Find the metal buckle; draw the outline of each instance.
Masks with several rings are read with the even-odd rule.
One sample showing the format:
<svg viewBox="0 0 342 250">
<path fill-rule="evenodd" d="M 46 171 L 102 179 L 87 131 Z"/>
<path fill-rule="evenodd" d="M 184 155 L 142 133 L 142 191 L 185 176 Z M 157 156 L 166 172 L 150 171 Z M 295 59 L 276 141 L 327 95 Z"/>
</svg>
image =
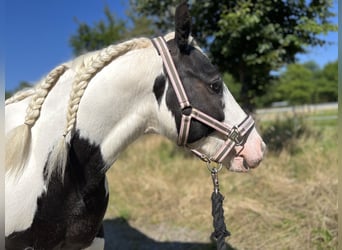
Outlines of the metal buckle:
<svg viewBox="0 0 342 250">
<path fill-rule="evenodd" d="M 209 160 L 210 161 L 206 161 L 206 165 L 208 170 L 211 172 L 218 172 L 222 169 L 223 165 L 222 163 L 216 163 L 216 167 L 212 167 L 211 165 L 211 161 Z"/>
<path fill-rule="evenodd" d="M 229 139 L 233 140 L 236 144 L 237 145 L 241 145 L 243 142 L 243 137 L 241 137 L 240 133 L 237 126 L 234 126 L 228 136 Z"/>
</svg>

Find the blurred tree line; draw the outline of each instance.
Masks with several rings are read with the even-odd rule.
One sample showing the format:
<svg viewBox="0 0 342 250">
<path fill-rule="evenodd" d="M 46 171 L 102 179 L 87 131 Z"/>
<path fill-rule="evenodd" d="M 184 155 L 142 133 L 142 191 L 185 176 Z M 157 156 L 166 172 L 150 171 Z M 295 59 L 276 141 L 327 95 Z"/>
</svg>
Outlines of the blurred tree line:
<svg viewBox="0 0 342 250">
<path fill-rule="evenodd" d="M 301 64 L 297 63 L 288 64 L 284 70 L 273 78 L 268 86 L 269 90 L 265 94 L 254 98 L 255 108 L 269 107 L 276 103 L 283 103 L 283 105 L 290 105 L 313 104 L 329 102 L 337 102 L 338 98 L 338 61 L 337 61 L 327 63 L 322 69 L 316 62 L 312 61 L 306 62 Z M 233 95 L 239 100 L 239 95 L 241 88 L 241 83 L 234 81 L 232 76 L 226 73 L 224 75 L 224 79 Z"/>
<path fill-rule="evenodd" d="M 329 18 L 335 15 L 331 12 L 332 0 L 213 0 L 209 1 L 189 0 L 190 8 L 193 19 L 192 33 L 201 46 L 222 72 L 226 83 L 236 98 L 245 109 L 252 110 L 257 107 L 267 106 L 276 101 L 287 101 L 291 104 L 313 103 L 337 100 L 337 62 L 327 64 L 322 70 L 313 62 L 302 64 L 296 64 L 295 56 L 299 53 L 305 53 L 306 46 L 322 46 L 327 43 L 320 35 L 332 31 L 337 31 L 337 26 L 331 23 Z M 162 34 L 173 30 L 175 6 L 181 1 L 177 0 L 130 0 L 130 8 L 127 13 L 127 20 L 121 20 L 106 6 L 104 10 L 105 19 L 91 25 L 77 20 L 79 26 L 77 31 L 70 39 L 70 43 L 75 55 L 101 48 L 114 43 L 137 36 L 153 36 Z M 282 69 L 281 73 L 272 73 Z"/>
<path fill-rule="evenodd" d="M 338 101 L 338 61 L 327 63 L 322 69 L 314 62 L 309 62 L 302 64 L 289 64 L 284 72 L 275 80 L 270 84 L 270 90 L 266 94 L 259 98 L 256 98 L 256 101 L 260 107 L 269 106 L 274 102 L 287 101 L 290 105 L 307 104 L 313 103 L 334 102 Z"/>
</svg>

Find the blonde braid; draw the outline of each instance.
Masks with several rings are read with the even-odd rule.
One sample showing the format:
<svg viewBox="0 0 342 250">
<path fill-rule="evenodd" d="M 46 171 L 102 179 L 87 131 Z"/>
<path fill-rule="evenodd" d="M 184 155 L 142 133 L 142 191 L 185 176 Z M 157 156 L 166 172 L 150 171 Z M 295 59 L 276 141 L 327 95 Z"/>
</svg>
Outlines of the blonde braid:
<svg viewBox="0 0 342 250">
<path fill-rule="evenodd" d="M 56 83 L 61 75 L 66 71 L 68 67 L 67 66 L 62 64 L 51 71 L 43 82 L 39 85 L 38 85 L 35 93 L 26 111 L 25 122 L 25 124 L 31 127 L 33 127 L 38 118 L 39 118 L 42 105 L 44 102 L 46 97 L 51 89 Z"/>
<path fill-rule="evenodd" d="M 70 96 L 67 114 L 67 121 L 65 130 L 61 139 L 58 143 L 50 156 L 49 163 L 53 168 L 49 168 L 48 177 L 49 179 L 54 168 L 60 168 L 58 170 L 59 175 L 63 178 L 68 154 L 68 145 L 66 139 L 66 137 L 74 128 L 77 116 L 77 113 L 81 99 L 92 77 L 107 65 L 115 59 L 131 50 L 146 48 L 152 45 L 150 39 L 144 38 L 138 38 L 116 45 L 111 45 L 101 50 L 85 62 L 85 59 L 75 78 Z"/>
<path fill-rule="evenodd" d="M 6 105 L 18 102 L 28 97 L 33 95 L 35 93 L 35 89 L 33 88 L 29 88 L 31 89 L 26 89 L 18 92 L 14 94 L 14 95 L 9 98 L 5 100 L 5 105 Z"/>
<path fill-rule="evenodd" d="M 65 72 L 67 68 L 65 65 L 62 65 L 57 67 L 49 73 L 45 80 L 41 84 L 37 86 L 34 93 L 27 91 L 23 92 L 23 94 L 17 95 L 17 97 L 12 99 L 15 103 L 25 96 L 33 95 L 26 112 L 25 123 L 11 130 L 6 137 L 6 154 L 5 161 L 6 171 L 11 169 L 14 173 L 18 174 L 23 167 L 26 160 L 28 156 L 31 142 L 31 129 L 34 125 L 40 115 L 40 111 L 46 97 L 51 89 L 57 82 L 60 76 Z"/>
<path fill-rule="evenodd" d="M 67 125 L 63 136 L 66 136 L 74 127 L 75 122 L 80 101 L 91 78 L 105 66 L 118 57 L 126 53 L 131 50 L 145 48 L 151 45 L 151 41 L 146 38 L 142 38 L 138 39 L 134 39 L 117 45 L 112 45 L 106 48 L 101 50 L 98 54 L 92 57 L 86 66 L 84 62 L 82 69 L 78 73 L 71 92 L 70 97 L 67 118 Z"/>
</svg>

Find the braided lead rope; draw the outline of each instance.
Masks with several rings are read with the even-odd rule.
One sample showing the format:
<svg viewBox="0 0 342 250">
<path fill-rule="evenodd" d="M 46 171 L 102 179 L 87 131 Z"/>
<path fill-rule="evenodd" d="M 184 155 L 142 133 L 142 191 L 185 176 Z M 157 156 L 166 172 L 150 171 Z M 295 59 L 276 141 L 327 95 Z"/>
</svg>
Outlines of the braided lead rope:
<svg viewBox="0 0 342 250">
<path fill-rule="evenodd" d="M 217 250 L 224 250 L 228 249 L 226 247 L 225 238 L 231 235 L 229 231 L 227 230 L 224 218 L 223 202 L 224 198 L 222 194 L 219 191 L 219 186 L 218 173 L 222 166 L 220 165 L 219 169 L 215 168 L 209 168 L 209 165 L 208 168 L 211 173 L 212 178 L 214 187 L 214 190 L 211 197 L 212 203 L 212 209 L 213 223 L 214 231 L 211 236 L 212 240 L 216 242 L 217 246 Z"/>
</svg>

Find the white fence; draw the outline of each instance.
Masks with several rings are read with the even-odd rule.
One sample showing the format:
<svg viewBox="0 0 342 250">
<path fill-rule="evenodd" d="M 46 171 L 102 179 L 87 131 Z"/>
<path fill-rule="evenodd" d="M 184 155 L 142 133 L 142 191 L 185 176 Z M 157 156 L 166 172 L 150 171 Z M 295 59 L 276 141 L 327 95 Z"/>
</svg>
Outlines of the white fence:
<svg viewBox="0 0 342 250">
<path fill-rule="evenodd" d="M 337 102 L 335 103 L 326 103 L 318 104 L 302 105 L 298 106 L 280 107 L 267 108 L 263 109 L 258 109 L 256 110 L 256 114 L 259 119 L 270 119 L 284 115 L 289 115 L 297 113 L 313 113 L 319 111 L 337 110 L 338 108 L 338 104 Z M 338 116 L 332 116 L 335 120 Z"/>
</svg>

